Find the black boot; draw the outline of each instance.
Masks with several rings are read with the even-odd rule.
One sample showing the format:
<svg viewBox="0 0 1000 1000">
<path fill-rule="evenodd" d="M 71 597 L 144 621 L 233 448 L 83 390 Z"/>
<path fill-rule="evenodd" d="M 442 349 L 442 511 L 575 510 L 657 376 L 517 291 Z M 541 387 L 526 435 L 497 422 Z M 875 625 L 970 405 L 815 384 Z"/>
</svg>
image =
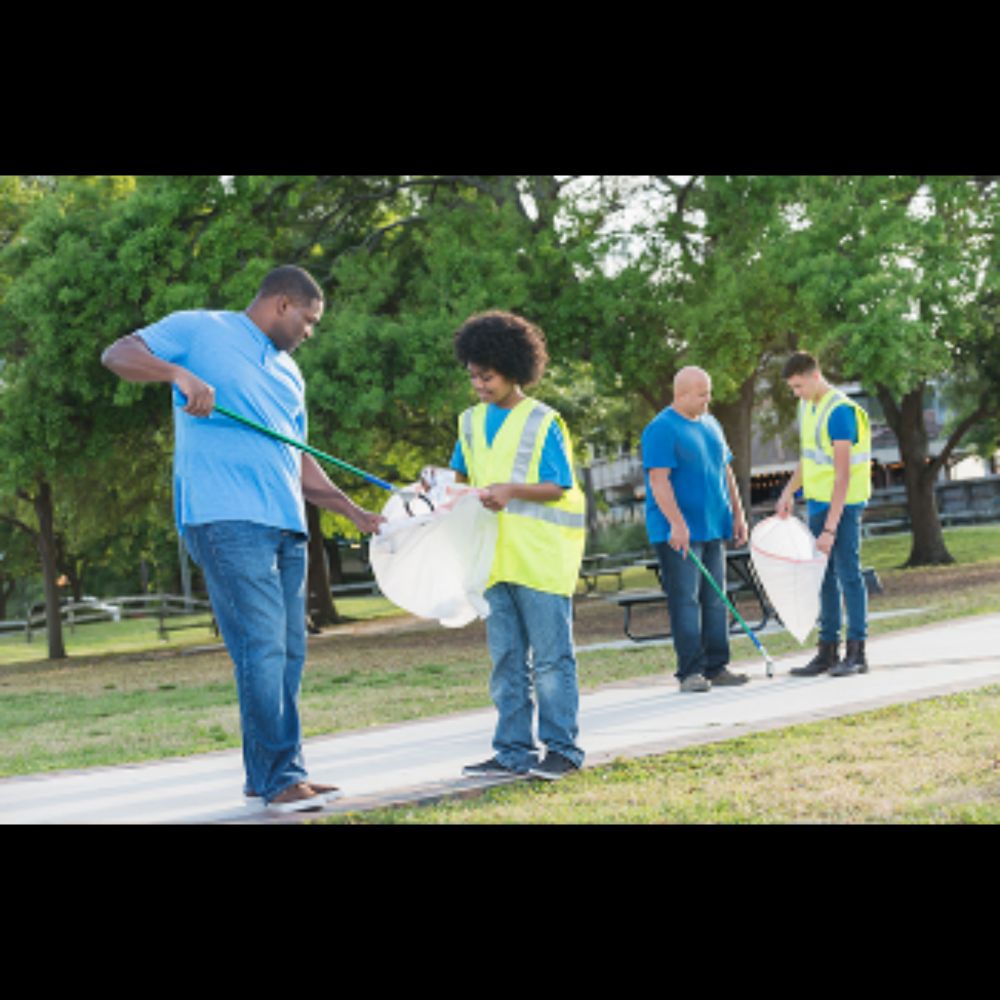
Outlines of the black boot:
<svg viewBox="0 0 1000 1000">
<path fill-rule="evenodd" d="M 818 652 L 810 662 L 801 667 L 792 668 L 789 673 L 796 676 L 814 676 L 832 669 L 838 665 L 839 656 L 838 651 L 839 642 L 829 642 L 819 641 L 818 646 Z"/>
<path fill-rule="evenodd" d="M 865 640 L 847 640 L 846 645 L 845 657 L 839 664 L 830 670 L 830 676 L 846 676 L 858 673 L 866 673 L 868 669 L 865 652 Z"/>
</svg>

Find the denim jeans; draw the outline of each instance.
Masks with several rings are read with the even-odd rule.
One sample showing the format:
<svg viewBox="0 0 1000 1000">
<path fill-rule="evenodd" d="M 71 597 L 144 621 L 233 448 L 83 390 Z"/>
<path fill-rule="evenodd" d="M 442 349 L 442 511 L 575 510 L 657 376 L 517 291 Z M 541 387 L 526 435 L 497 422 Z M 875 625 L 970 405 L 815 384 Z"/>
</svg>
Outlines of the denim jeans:
<svg viewBox="0 0 1000 1000">
<path fill-rule="evenodd" d="M 202 569 L 219 629 L 233 662 L 240 711 L 246 791 L 256 793 L 268 802 L 290 785 L 306 780 L 297 702 L 306 655 L 306 590 L 307 538 L 303 534 L 243 521 L 227 521 L 184 526 L 184 540 L 191 557 Z"/>
<path fill-rule="evenodd" d="M 684 557 L 664 542 L 654 545 L 660 564 L 662 584 L 667 600 L 673 642 L 677 660 L 676 678 L 681 681 L 696 673 L 710 678 L 727 666 L 730 658 L 728 609 L 691 558 Z M 725 590 L 726 568 L 725 544 L 722 539 L 703 542 L 690 542 L 690 547 L 722 589 Z"/>
<path fill-rule="evenodd" d="M 572 635 L 572 598 L 543 592 L 517 584 L 497 583 L 484 593 L 491 610 L 486 622 L 488 648 L 493 665 L 490 680 L 490 694 L 499 714 L 492 745 L 500 764 L 523 773 L 539 761 L 533 733 L 533 726 L 536 698 L 538 713 L 538 739 L 548 750 L 560 753 L 579 768 L 585 755 L 577 744 L 579 700 L 576 663 Z"/>
<path fill-rule="evenodd" d="M 851 506 L 843 509 L 821 588 L 820 601 L 821 610 L 819 640 L 823 642 L 838 642 L 841 628 L 841 596 L 846 610 L 847 623 L 846 638 L 850 640 L 865 640 L 867 633 L 867 592 L 861 568 L 860 553 L 860 531 L 862 508 Z M 824 507 L 811 512 L 808 516 L 810 530 L 817 538 L 822 533 L 828 509 Z"/>
</svg>

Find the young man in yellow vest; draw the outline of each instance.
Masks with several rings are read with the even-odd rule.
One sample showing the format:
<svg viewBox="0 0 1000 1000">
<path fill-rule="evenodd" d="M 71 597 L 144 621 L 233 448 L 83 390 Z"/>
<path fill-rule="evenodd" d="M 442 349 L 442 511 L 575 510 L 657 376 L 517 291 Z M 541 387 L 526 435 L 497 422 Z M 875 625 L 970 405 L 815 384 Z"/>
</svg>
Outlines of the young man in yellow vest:
<svg viewBox="0 0 1000 1000">
<path fill-rule="evenodd" d="M 525 395 L 522 388 L 540 380 L 548 360 L 544 335 L 537 326 L 514 314 L 494 311 L 471 316 L 455 334 L 456 357 L 466 369 L 480 402 L 462 413 L 458 422 L 458 440 L 450 463 L 460 479 L 484 490 L 482 502 L 500 518 L 496 552 L 485 595 L 491 611 L 486 621 L 488 647 L 492 662 L 490 693 L 498 712 L 491 759 L 462 769 L 469 776 L 524 774 L 553 781 L 581 767 L 584 753 L 577 744 L 579 695 L 572 632 L 572 603 L 585 543 L 585 499 L 575 477 L 571 439 L 565 423 L 555 410 Z M 547 750 L 540 761 L 532 729 L 537 699 L 538 738 Z"/>
<path fill-rule="evenodd" d="M 834 677 L 866 672 L 867 595 L 860 562 L 860 525 L 865 504 L 871 493 L 871 432 L 867 412 L 826 381 L 814 356 L 800 351 L 787 360 L 782 375 L 799 400 L 800 462 L 777 502 L 777 515 L 787 517 L 793 512 L 795 491 L 801 486 L 807 503 L 808 527 L 817 538 L 817 548 L 828 556 L 828 567 L 822 585 L 819 641 L 817 655 L 806 665 L 789 671 L 796 676 L 814 676 L 827 671 Z M 838 655 L 841 620 L 841 594 L 847 616 L 846 648 L 843 660 Z"/>
</svg>

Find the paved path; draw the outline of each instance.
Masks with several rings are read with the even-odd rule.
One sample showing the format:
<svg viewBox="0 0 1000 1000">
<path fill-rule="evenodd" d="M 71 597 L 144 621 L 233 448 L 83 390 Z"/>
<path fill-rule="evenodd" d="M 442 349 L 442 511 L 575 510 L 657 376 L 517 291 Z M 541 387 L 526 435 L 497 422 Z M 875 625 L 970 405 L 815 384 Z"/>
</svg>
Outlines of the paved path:
<svg viewBox="0 0 1000 1000">
<path fill-rule="evenodd" d="M 681 695 L 672 677 L 620 683 L 581 696 L 581 740 L 590 766 L 624 756 L 647 754 L 795 723 L 815 720 L 1000 682 L 1000 618 L 998 614 L 890 634 L 869 640 L 870 673 L 848 678 L 794 678 L 787 671 L 811 658 L 811 648 L 776 659 L 774 678 L 765 678 L 763 661 L 739 665 L 753 677 L 747 686 Z M 236 750 L 146 764 L 0 779 L 0 824 L 144 824 L 300 822 L 303 816 L 275 820 L 242 804 L 242 761 Z M 479 789 L 487 782 L 460 778 L 462 765 L 490 756 L 494 711 L 490 709 L 307 740 L 304 753 L 313 778 L 342 786 L 346 797 L 328 807 L 327 812 L 343 812 L 391 802 L 411 801 Z"/>
</svg>

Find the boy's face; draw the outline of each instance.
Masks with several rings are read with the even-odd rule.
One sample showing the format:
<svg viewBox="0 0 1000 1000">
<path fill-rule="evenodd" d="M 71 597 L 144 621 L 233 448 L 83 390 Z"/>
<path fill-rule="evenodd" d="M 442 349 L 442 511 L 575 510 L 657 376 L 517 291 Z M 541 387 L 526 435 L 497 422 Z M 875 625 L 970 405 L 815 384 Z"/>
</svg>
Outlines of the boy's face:
<svg viewBox="0 0 1000 1000">
<path fill-rule="evenodd" d="M 467 367 L 473 389 L 479 397 L 482 402 L 502 405 L 510 400 L 517 390 L 517 386 L 502 375 L 491 368 L 480 366 L 470 362 Z"/>
</svg>

